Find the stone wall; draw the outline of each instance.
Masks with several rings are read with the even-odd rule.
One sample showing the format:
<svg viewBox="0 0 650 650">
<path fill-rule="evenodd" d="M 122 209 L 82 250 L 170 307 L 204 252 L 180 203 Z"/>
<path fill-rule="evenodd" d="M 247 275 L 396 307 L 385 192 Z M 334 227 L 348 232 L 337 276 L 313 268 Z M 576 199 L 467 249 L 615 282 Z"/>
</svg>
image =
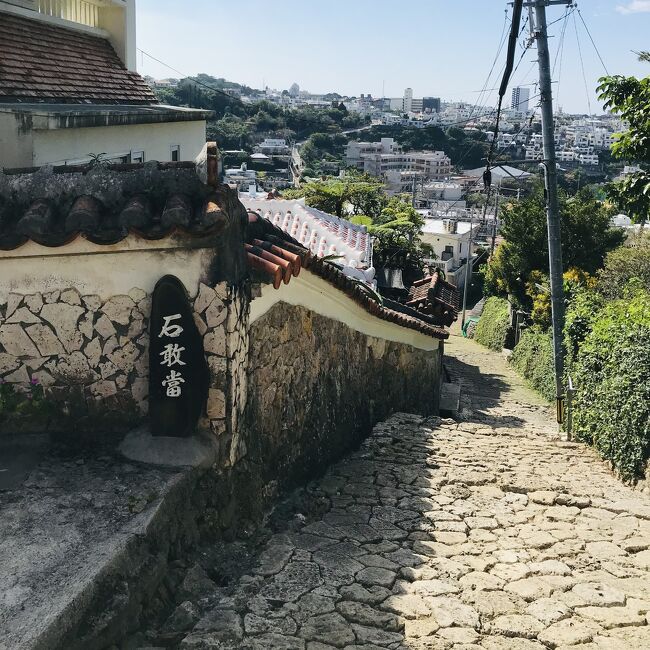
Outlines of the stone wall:
<svg viewBox="0 0 650 650">
<path fill-rule="evenodd" d="M 62 290 L 26 295 L 10 293 L 4 305 L 0 305 L 0 379 L 21 388 L 36 380 L 47 389 L 48 399 L 61 404 L 68 415 L 65 424 L 78 430 L 89 428 L 102 431 L 121 429 L 140 420 L 147 410 L 148 378 L 148 318 L 150 311 L 150 298 L 142 289 L 134 288 L 126 294 L 103 300 L 97 295 L 81 295 L 74 287 Z M 10 422 L 7 426 L 16 426 L 17 422 Z"/>
<path fill-rule="evenodd" d="M 249 472 L 263 493 L 274 492 L 324 470 L 328 463 L 358 445 L 376 423 L 395 411 L 429 414 L 437 412 L 439 396 L 442 344 L 430 351 L 365 335 L 342 323 L 317 314 L 303 307 L 278 303 L 250 326 L 250 345 L 248 365 L 248 391 L 242 426 Z"/>
<path fill-rule="evenodd" d="M 11 292 L 4 305 L 0 305 L 0 379 L 22 390 L 35 380 L 45 388 L 47 400 L 59 405 L 53 421 L 33 423 L 36 428 L 63 429 L 70 433 L 112 433 L 125 431 L 141 423 L 148 411 L 149 373 L 149 340 L 148 323 L 151 306 L 151 296 L 137 287 L 127 293 L 102 300 L 98 295 L 81 295 L 74 287 L 65 290 L 25 295 Z M 198 293 L 193 301 L 195 322 L 204 338 L 204 347 L 211 374 L 209 400 L 202 428 L 219 436 L 226 431 L 226 394 L 227 379 L 226 326 L 229 299 L 226 284 L 221 283 L 212 288 L 200 282 Z M 0 430 L 15 431 L 26 424 L 19 417 L 0 423 Z"/>
</svg>

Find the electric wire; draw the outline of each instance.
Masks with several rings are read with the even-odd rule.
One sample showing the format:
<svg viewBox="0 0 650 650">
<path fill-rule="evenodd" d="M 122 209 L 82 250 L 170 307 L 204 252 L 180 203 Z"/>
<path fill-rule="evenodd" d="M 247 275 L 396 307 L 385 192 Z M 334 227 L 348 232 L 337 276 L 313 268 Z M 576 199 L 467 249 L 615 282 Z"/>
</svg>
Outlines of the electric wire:
<svg viewBox="0 0 650 650">
<path fill-rule="evenodd" d="M 595 42 L 580 10 L 576 5 L 577 12 L 584 26 L 588 36 L 601 63 L 607 75 L 610 74 L 606 66 L 598 48 Z"/>
<path fill-rule="evenodd" d="M 588 108 L 590 117 L 592 114 L 591 101 L 589 91 L 588 83 L 587 81 L 582 50 L 577 26 L 577 22 L 574 13 L 573 19 L 579 57 L 585 90 L 587 98 Z"/>
<path fill-rule="evenodd" d="M 556 70 L 558 71 L 557 80 L 557 87 L 555 95 L 558 107 L 559 107 L 559 101 L 561 85 L 562 74 L 564 55 L 564 49 L 566 32 L 568 24 L 568 19 L 571 14 L 569 13 L 568 8 L 563 17 L 564 21 L 562 27 L 559 43 L 555 58 L 551 75 L 554 79 Z"/>
<path fill-rule="evenodd" d="M 231 100 L 237 102 L 246 108 L 248 105 L 239 98 L 203 82 L 192 76 L 186 75 L 181 71 L 173 67 L 143 50 L 139 48 L 136 49 L 144 55 L 169 69 L 170 70 L 178 74 L 185 79 L 189 79 L 196 84 L 204 87 L 213 92 L 223 95 Z"/>
</svg>

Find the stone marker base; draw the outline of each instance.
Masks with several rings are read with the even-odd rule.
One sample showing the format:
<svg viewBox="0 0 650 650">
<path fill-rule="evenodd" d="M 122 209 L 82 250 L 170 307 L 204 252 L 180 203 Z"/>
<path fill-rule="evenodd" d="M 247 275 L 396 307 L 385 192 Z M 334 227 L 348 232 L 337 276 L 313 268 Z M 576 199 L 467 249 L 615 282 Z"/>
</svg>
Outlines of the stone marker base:
<svg viewBox="0 0 650 650">
<path fill-rule="evenodd" d="M 154 436 L 145 428 L 139 428 L 128 433 L 120 445 L 118 450 L 129 460 L 147 463 L 153 465 L 176 467 L 209 467 L 216 461 L 216 450 L 212 439 L 196 436 L 185 438 Z"/>
</svg>

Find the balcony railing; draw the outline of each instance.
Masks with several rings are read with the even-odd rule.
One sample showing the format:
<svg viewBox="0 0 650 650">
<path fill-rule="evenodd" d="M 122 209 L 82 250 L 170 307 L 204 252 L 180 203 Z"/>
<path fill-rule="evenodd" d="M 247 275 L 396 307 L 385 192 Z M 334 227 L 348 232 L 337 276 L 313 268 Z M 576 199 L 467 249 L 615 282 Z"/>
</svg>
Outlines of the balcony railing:
<svg viewBox="0 0 650 650">
<path fill-rule="evenodd" d="M 424 261 L 428 265 L 441 270 L 446 274 L 450 273 L 454 268 L 454 261 L 452 257 L 451 259 L 447 260 L 439 260 L 441 259 L 433 260 L 428 259 Z"/>
<path fill-rule="evenodd" d="M 98 27 L 99 23 L 99 4 L 95 2 L 84 0 L 36 0 L 37 10 L 40 13 L 45 15 L 63 19 L 91 27 Z"/>
</svg>

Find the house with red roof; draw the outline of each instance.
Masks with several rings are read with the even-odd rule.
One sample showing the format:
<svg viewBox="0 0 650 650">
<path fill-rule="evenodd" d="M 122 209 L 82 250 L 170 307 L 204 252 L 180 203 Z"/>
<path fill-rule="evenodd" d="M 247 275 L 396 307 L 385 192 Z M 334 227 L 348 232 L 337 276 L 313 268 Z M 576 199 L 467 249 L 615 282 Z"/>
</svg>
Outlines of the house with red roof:
<svg viewBox="0 0 650 650">
<path fill-rule="evenodd" d="M 44 165 L 75 165 L 90 162 L 93 158 L 118 163 L 195 160 L 205 145 L 207 111 L 161 105 L 152 90 L 136 71 L 136 43 L 135 0 L 59 0 L 48 2 L 33 0 L 0 0 L 0 168 L 38 167 Z"/>
</svg>

